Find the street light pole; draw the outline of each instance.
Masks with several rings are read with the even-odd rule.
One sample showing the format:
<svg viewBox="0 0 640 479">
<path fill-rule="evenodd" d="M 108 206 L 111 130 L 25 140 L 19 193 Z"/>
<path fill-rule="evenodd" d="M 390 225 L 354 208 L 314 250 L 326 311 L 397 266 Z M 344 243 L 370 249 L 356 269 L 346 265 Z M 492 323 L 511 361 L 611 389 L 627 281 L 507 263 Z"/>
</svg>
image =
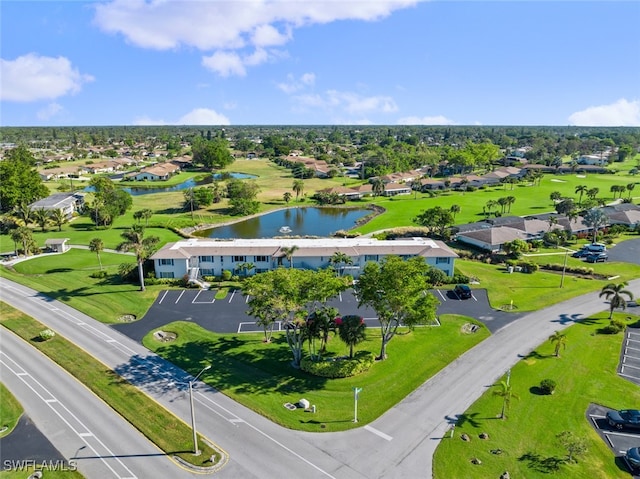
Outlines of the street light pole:
<svg viewBox="0 0 640 479">
<path fill-rule="evenodd" d="M 197 437 L 195 417 L 195 413 L 193 395 L 193 385 L 203 372 L 211 368 L 211 365 L 207 365 L 197 374 L 193 380 L 188 382 L 189 388 L 190 402 L 192 427 L 193 437 L 194 451 L 194 455 L 199 455 L 200 451 L 198 450 Z"/>
</svg>

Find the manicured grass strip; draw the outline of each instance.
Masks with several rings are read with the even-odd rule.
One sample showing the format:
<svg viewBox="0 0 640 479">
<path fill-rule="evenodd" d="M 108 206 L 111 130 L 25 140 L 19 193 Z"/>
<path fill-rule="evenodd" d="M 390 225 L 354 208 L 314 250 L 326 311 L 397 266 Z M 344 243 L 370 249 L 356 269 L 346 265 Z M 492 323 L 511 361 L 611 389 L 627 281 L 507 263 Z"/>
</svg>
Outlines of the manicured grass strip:
<svg viewBox="0 0 640 479">
<path fill-rule="evenodd" d="M 41 477 L 48 479 L 83 479 L 84 477 L 80 472 L 68 470 L 65 471 L 61 470 L 53 470 L 53 466 L 51 469 L 42 470 L 41 467 L 34 467 L 30 466 L 23 469 L 5 470 L 0 470 L 0 479 L 23 479 L 31 477 L 31 474 L 38 470 L 43 471 L 43 476 Z"/>
<path fill-rule="evenodd" d="M 598 479 L 629 478 L 629 474 L 616 463 L 614 454 L 592 428 L 585 415 L 590 402 L 617 409 L 637 406 L 640 402 L 640 387 L 616 375 L 623 338 L 623 334 L 611 335 L 600 334 L 598 330 L 609 324 L 608 313 L 601 313 L 578 323 L 563 331 L 567 336 L 566 349 L 561 349 L 559 358 L 554 357 L 554 345 L 547 341 L 519 362 L 511 370 L 510 383 L 518 399 L 512 399 L 506 420 L 497 419 L 502 407 L 502 398 L 492 394 L 496 388 L 492 387 L 464 413 L 455 430 L 455 437 L 443 439 L 434 456 L 434 478 L 443 479 L 462 477 L 470 479 L 498 477 L 507 470 L 511 476 L 532 479 L 552 477 L 579 479 Z M 578 459 L 578 464 L 562 464 L 554 475 L 552 466 L 556 460 L 566 458 L 566 452 L 557 441 L 556 435 L 567 429 L 587 442 L 588 452 Z M 553 395 L 540 395 L 537 388 L 542 380 L 548 378 L 557 382 L 557 389 Z M 464 442 L 459 438 L 464 432 L 471 437 L 471 442 Z M 480 466 L 470 462 L 475 456 L 483 462 Z M 478 439 L 481 432 L 489 434 L 489 440 Z M 618 313 L 617 319 L 626 319 L 630 314 Z M 640 318 L 632 316 L 635 326 L 640 326 Z M 497 449 L 503 450 L 499 456 L 490 452 Z"/>
<path fill-rule="evenodd" d="M 90 389 L 168 455 L 177 455 L 187 462 L 199 466 L 209 466 L 208 460 L 213 454 L 218 462 L 220 454 L 206 443 L 199 439 L 199 448 L 203 453 L 195 458 L 192 453 L 193 445 L 191 428 L 168 411 L 101 363 L 59 335 L 45 342 L 34 341 L 40 331 L 47 328 L 34 319 L 0 301 L 1 325 L 17 334 L 49 357 Z"/>
<path fill-rule="evenodd" d="M 411 332 L 404 330 L 389 342 L 387 360 L 376 362 L 369 371 L 351 378 L 331 379 L 316 377 L 291 367 L 292 355 L 282 334 L 275 334 L 271 344 L 265 344 L 260 334 L 216 334 L 191 323 L 178 322 L 163 326 L 163 330 L 177 333 L 177 340 L 171 344 L 161 343 L 154 339 L 152 332 L 145 337 L 143 343 L 166 359 L 189 371 L 197 371 L 204 360 L 214 366 L 203 375 L 203 380 L 237 401 L 275 422 L 291 429 L 317 432 L 346 430 L 373 421 L 460 355 L 487 337 L 489 333 L 483 326 L 474 334 L 466 334 L 461 331 L 463 325 L 474 320 L 462 316 L 442 315 L 440 327 L 420 327 Z M 378 328 L 368 328 L 367 340 L 356 347 L 356 351 L 368 350 L 378 354 L 380 347 L 380 333 Z M 304 397 L 317 407 L 315 415 L 301 410 L 290 411 L 284 407 L 285 402 L 295 404 Z M 348 350 L 338 337 L 331 336 L 328 347 L 328 356 L 348 355 Z M 353 387 L 362 388 L 358 405 L 358 424 L 352 423 L 354 411 Z"/>
<path fill-rule="evenodd" d="M 0 410 L 0 438 L 9 435 L 13 430 L 23 412 L 23 409 L 21 405 L 5 385 L 0 382 L 0 401 L 1 405 Z M 5 427 L 6 429 L 2 431 Z"/>
</svg>

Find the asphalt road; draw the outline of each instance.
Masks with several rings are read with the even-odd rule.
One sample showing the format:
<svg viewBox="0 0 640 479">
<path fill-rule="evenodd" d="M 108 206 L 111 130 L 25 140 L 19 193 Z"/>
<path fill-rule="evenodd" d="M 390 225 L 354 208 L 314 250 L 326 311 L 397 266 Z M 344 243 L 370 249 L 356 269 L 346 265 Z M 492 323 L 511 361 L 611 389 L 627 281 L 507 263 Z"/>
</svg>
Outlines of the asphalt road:
<svg viewBox="0 0 640 479">
<path fill-rule="evenodd" d="M 620 244 L 608 249 L 607 253 L 609 257 L 609 261 L 616 261 L 640 264 L 640 239 L 634 239 L 621 242 Z"/>
<path fill-rule="evenodd" d="M 283 429 L 206 386 L 199 387 L 195 395 L 199 413 L 198 430 L 225 449 L 230 455 L 229 464 L 217 474 L 222 477 L 265 478 L 285 477 L 382 478 L 431 477 L 433 452 L 449 428 L 485 390 L 517 362 L 543 342 L 556 330 L 560 330 L 580 319 L 606 309 L 608 305 L 594 292 L 542 310 L 527 314 L 503 328 L 449 365 L 377 420 L 361 428 L 339 433 L 304 433 Z M 184 390 L 176 393 L 175 382 L 189 378 L 178 369 L 149 352 L 138 343 L 62 304 L 48 299 L 24 287 L 0 278 L 0 285 L 7 293 L 5 301 L 35 317 L 126 376 L 156 400 L 185 420 L 189 418 L 188 402 Z M 640 295 L 640 280 L 635 280 L 627 287 L 636 295 Z M 363 390 L 359 401 L 366 401 L 367 395 Z"/>
<path fill-rule="evenodd" d="M 73 462 L 87 478 L 131 478 L 164 477 L 167 470 L 176 469 L 172 477 L 195 477 L 179 469 L 151 443 L 126 421 L 69 374 L 25 342 L 4 328 L 0 328 L 2 380 L 21 403 L 33 421 L 59 452 L 53 456 L 43 457 L 43 450 L 32 456 L 19 455 L 16 447 L 10 445 L 7 451 L 3 450 L 3 468 L 6 460 L 30 460 L 39 463 L 56 464 L 60 468 L 73 468 Z M 21 436 L 15 437 L 11 434 L 3 439 L 3 444 L 21 440 Z M 64 464 L 56 463 L 62 458 L 67 459 Z M 32 445 L 28 444 L 22 448 L 27 449 Z"/>
</svg>

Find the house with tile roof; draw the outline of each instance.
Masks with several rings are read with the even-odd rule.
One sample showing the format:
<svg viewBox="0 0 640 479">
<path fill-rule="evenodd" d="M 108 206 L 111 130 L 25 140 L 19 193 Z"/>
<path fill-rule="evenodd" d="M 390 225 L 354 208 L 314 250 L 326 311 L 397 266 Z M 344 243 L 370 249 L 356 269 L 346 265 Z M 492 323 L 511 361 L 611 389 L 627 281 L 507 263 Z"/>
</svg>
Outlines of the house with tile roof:
<svg viewBox="0 0 640 479">
<path fill-rule="evenodd" d="M 451 277 L 454 273 L 454 262 L 457 254 L 443 242 L 425 238 L 407 238 L 395 240 L 380 240 L 358 237 L 360 238 L 339 238 L 299 239 L 289 238 L 221 240 L 193 238 L 167 244 L 150 257 L 154 263 L 156 278 L 181 278 L 186 276 L 190 279 L 195 280 L 203 276 L 220 276 L 225 271 L 239 271 L 243 264 L 250 263 L 255 267 L 246 273 L 253 274 L 269 271 L 281 267 L 291 267 L 315 270 L 331 267 L 331 257 L 338 252 L 346 254 L 351 260 L 351 264 L 341 266 L 341 272 L 358 278 L 367 262 L 373 261 L 378 262 L 387 256 L 396 255 L 405 258 L 423 256 L 428 264 L 441 270 Z M 296 247 L 291 256 L 291 260 L 287 259 L 287 248 Z"/>
</svg>

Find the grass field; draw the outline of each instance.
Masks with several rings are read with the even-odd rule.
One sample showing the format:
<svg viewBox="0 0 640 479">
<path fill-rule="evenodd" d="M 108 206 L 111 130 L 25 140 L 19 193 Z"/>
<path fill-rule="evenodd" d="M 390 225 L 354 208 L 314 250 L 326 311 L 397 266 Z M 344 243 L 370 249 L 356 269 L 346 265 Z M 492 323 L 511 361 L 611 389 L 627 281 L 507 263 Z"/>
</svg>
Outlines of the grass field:
<svg viewBox="0 0 640 479">
<path fill-rule="evenodd" d="M 202 379 L 228 396 L 275 422 L 289 428 L 314 432 L 339 431 L 349 429 L 372 421 L 401 400 L 417 387 L 464 352 L 488 336 L 488 331 L 483 326 L 475 334 L 466 334 L 461 331 L 463 324 L 476 321 L 462 316 L 442 315 L 442 326 L 417 328 L 412 332 L 404 331 L 391 340 L 388 347 L 388 359 L 374 364 L 370 370 L 355 377 L 339 379 L 329 379 L 317 377 L 291 367 L 292 356 L 283 335 L 275 334 L 271 344 L 264 344 L 261 334 L 223 335 L 213 333 L 191 323 L 177 322 L 163 327 L 163 331 L 176 332 L 177 340 L 169 345 L 159 342 L 149 333 L 142 343 L 179 367 L 196 374 L 207 362 L 214 366 L 202 375 Z M 367 340 L 356 347 L 356 351 L 368 350 L 378 354 L 380 347 L 380 329 L 368 329 Z M 303 397 L 318 408 L 315 415 L 301 410 L 291 411 L 283 407 L 285 403 L 296 403 Z M 328 346 L 329 357 L 348 354 L 348 348 L 336 337 L 332 337 Z M 353 388 L 362 387 L 358 408 L 359 425 L 353 423 Z"/>
<path fill-rule="evenodd" d="M 0 396 L 2 403 L 2 407 L 0 407 L 0 438 L 6 436 L 12 432 L 23 412 L 23 408 L 20 404 L 3 383 L 0 382 Z"/>
<path fill-rule="evenodd" d="M 499 420 L 503 399 L 494 395 L 492 387 L 465 413 L 455 429 L 455 438 L 441 441 L 434 457 L 434 479 L 460 478 L 473 479 L 496 477 L 508 470 L 511 477 L 533 479 L 548 477 L 557 477 L 577 479 L 606 479 L 630 477 L 629 473 L 621 470 L 614 460 L 614 455 L 593 429 L 585 415 L 590 402 L 618 409 L 640 404 L 640 387 L 616 375 L 623 336 L 599 334 L 598 330 L 609 323 L 608 314 L 602 313 L 586 319 L 564 331 L 567 336 L 566 350 L 561 350 L 559 358 L 554 357 L 554 346 L 547 341 L 523 359 L 511 370 L 510 383 L 518 398 L 511 401 L 506 420 Z M 557 464 L 567 455 L 554 436 L 565 430 L 571 431 L 587 442 L 588 452 L 574 464 Z M 535 388 L 546 378 L 556 380 L 557 388 L 553 395 L 540 395 Z M 464 432 L 471 437 L 471 442 L 464 442 L 459 438 Z M 477 438 L 481 432 L 489 434 L 489 441 Z M 475 457 L 482 461 L 482 465 L 473 465 L 470 460 Z M 628 318 L 628 314 L 616 313 L 619 319 Z M 498 456 L 489 452 L 496 449 L 503 450 Z M 637 327 L 640 319 L 636 316 L 634 320 Z"/>
<path fill-rule="evenodd" d="M 32 318 L 0 301 L 0 324 L 21 337 L 50 358 L 86 386 L 167 454 L 178 455 L 187 462 L 204 467 L 212 454 L 219 458 L 219 453 L 199 439 L 199 448 L 203 453 L 197 457 L 190 453 L 193 449 L 193 439 L 190 426 L 180 420 L 129 383 L 121 379 L 117 374 L 64 338 L 58 335 L 49 340 L 42 342 L 34 341 L 38 333 L 46 327 Z"/>
</svg>

